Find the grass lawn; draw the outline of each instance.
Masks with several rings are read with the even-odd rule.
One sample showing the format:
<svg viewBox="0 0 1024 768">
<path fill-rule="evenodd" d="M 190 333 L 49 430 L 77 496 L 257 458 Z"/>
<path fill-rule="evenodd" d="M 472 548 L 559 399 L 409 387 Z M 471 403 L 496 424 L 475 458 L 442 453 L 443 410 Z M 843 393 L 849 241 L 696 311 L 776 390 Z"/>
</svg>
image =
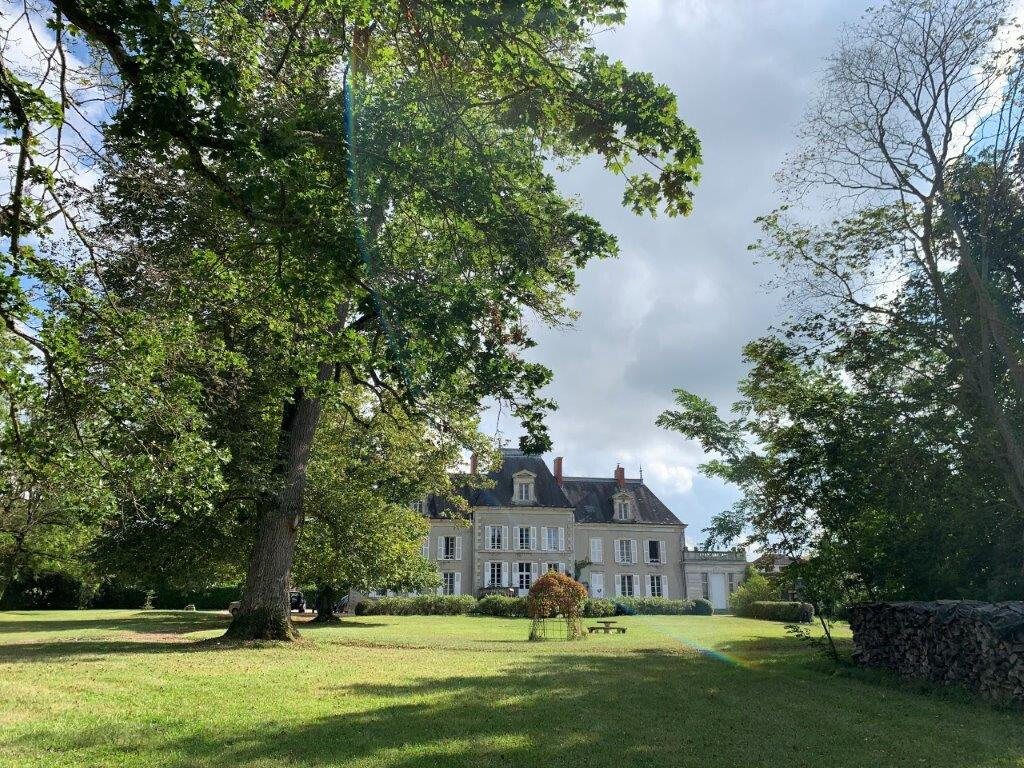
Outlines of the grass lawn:
<svg viewBox="0 0 1024 768">
<path fill-rule="evenodd" d="M 786 635 L 782 625 L 728 617 L 630 617 L 626 636 L 595 636 L 580 642 L 527 643 L 527 621 L 463 617 L 363 617 L 328 628 L 305 627 L 300 645 L 226 648 L 197 641 L 218 636 L 228 621 L 225 613 L 89 611 L 0 614 L 0 766 L 167 766 L 339 766 L 389 768 L 477 766 L 629 767 L 634 766 L 1014 766 L 1024 768 L 1024 715 L 953 696 L 924 692 L 858 671 L 836 672 Z"/>
</svg>

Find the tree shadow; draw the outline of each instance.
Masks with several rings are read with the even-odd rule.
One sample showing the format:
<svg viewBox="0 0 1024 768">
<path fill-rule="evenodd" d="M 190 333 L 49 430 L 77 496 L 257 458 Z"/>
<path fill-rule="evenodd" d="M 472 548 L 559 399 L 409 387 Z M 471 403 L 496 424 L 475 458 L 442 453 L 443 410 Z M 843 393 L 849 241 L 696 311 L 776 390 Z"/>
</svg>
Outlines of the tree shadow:
<svg viewBox="0 0 1024 768">
<path fill-rule="evenodd" d="M 4 612 L 4 616 L 17 617 L 15 621 L 0 622 L 0 635 L 13 635 L 36 632 L 80 632 L 86 630 L 109 630 L 126 631 L 147 634 L 185 634 L 227 627 L 231 617 L 225 612 L 176 611 L 164 610 L 141 610 L 121 616 L 98 616 L 91 612 L 68 611 L 59 618 L 49 619 L 23 619 L 33 615 L 32 612 Z"/>
<path fill-rule="evenodd" d="M 496 765 L 619 768 L 626 766 L 863 766 L 925 764 L 938 767 L 1017 765 L 1024 750 L 1024 730 L 1017 719 L 961 704 L 875 690 L 854 680 L 837 681 L 820 674 L 747 668 L 686 652 L 646 650 L 613 656 L 573 653 L 496 662 L 488 673 L 405 681 L 398 684 L 351 682 L 317 689 L 318 706 L 330 713 L 310 722 L 288 717 L 288 701 L 283 699 L 280 719 L 232 728 L 197 726 L 186 735 L 165 731 L 146 744 L 167 768 L 222 765 L 373 766 L 377 768 L 473 768 Z M 67 747 L 84 750 L 109 742 L 110 731 L 96 729 L 76 732 Z M 45 748 L 45 733 L 21 737 L 23 747 Z M 358 700 L 362 708 L 351 712 L 351 701 Z"/>
</svg>

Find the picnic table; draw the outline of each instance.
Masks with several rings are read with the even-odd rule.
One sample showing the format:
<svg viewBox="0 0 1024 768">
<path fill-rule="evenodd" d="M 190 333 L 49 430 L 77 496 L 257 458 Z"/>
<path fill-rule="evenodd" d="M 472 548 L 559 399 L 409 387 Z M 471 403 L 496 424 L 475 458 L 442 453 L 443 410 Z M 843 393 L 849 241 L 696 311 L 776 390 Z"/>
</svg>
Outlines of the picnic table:
<svg viewBox="0 0 1024 768">
<path fill-rule="evenodd" d="M 626 627 L 616 626 L 616 621 L 609 619 L 596 620 L 600 626 L 592 626 L 588 628 L 589 633 L 602 632 L 606 634 L 613 632 L 616 632 L 622 634 L 626 633 Z"/>
</svg>

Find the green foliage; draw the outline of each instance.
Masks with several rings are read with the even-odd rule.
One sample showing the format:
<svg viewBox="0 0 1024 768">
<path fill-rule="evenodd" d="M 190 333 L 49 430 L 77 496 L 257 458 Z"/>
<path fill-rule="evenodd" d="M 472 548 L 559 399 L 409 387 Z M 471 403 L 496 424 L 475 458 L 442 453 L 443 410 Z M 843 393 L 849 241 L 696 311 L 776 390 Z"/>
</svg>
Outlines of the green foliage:
<svg viewBox="0 0 1024 768">
<path fill-rule="evenodd" d="M 583 609 L 583 616 L 586 618 L 601 618 L 615 616 L 615 604 L 612 600 L 597 598 L 590 598 L 585 601 Z"/>
<path fill-rule="evenodd" d="M 43 572 L 31 574 L 25 574 L 11 582 L 0 599 L 0 610 L 68 610 L 88 608 L 92 599 L 93 591 L 90 585 L 70 574 L 62 572 Z"/>
<path fill-rule="evenodd" d="M 712 604 L 709 600 L 702 598 L 693 599 L 693 611 L 694 615 L 710 616 L 714 614 L 714 609 Z"/>
<path fill-rule="evenodd" d="M 357 615 L 391 615 L 400 616 L 423 615 L 464 615 L 473 612 L 477 604 L 476 599 L 468 595 L 420 595 L 411 597 L 384 597 L 377 600 L 362 601 L 357 606 Z"/>
<path fill-rule="evenodd" d="M 525 597 L 511 597 L 503 595 L 486 595 L 478 600 L 473 612 L 480 615 L 510 618 L 525 618 L 527 614 L 527 603 Z"/>
<path fill-rule="evenodd" d="M 738 615 L 748 618 L 770 621 L 777 621 L 789 623 L 809 623 L 813 621 L 815 614 L 813 606 L 809 603 L 781 601 L 754 601 L 744 606 L 742 612 L 737 611 Z"/>
<path fill-rule="evenodd" d="M 694 615 L 698 613 L 695 601 L 670 599 L 653 597 L 649 598 L 634 598 L 622 597 L 614 599 L 614 604 L 626 606 L 639 615 Z"/>
<path fill-rule="evenodd" d="M 738 615 L 745 615 L 744 612 L 751 603 L 759 601 L 769 601 L 778 598 L 778 589 L 759 571 L 753 568 L 749 568 L 744 580 L 733 592 L 729 597 L 730 608 Z"/>
<path fill-rule="evenodd" d="M 531 586 L 526 599 L 526 616 L 535 619 L 542 619 L 556 616 L 571 617 L 579 617 L 588 592 L 584 586 L 568 575 L 557 571 L 548 571 L 540 576 Z"/>
</svg>

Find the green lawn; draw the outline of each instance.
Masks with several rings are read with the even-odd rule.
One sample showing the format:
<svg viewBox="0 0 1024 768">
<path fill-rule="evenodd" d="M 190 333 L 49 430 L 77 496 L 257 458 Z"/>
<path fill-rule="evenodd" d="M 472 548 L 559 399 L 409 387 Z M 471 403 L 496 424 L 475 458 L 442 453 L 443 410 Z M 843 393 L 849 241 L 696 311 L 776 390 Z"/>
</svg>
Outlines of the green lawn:
<svg viewBox="0 0 1024 768">
<path fill-rule="evenodd" d="M 372 767 L 537 766 L 702 766 L 1024 766 L 1024 716 L 957 697 L 928 694 L 855 671 L 838 673 L 815 659 L 779 625 L 729 617 L 631 617 L 627 636 L 596 636 L 580 642 L 526 643 L 527 621 L 465 617 L 364 617 L 329 628 L 305 627 L 299 646 L 225 647 L 196 642 L 220 634 L 227 614 L 111 611 L 0 614 L 0 766 L 38 766 L 359 766 Z"/>
</svg>

